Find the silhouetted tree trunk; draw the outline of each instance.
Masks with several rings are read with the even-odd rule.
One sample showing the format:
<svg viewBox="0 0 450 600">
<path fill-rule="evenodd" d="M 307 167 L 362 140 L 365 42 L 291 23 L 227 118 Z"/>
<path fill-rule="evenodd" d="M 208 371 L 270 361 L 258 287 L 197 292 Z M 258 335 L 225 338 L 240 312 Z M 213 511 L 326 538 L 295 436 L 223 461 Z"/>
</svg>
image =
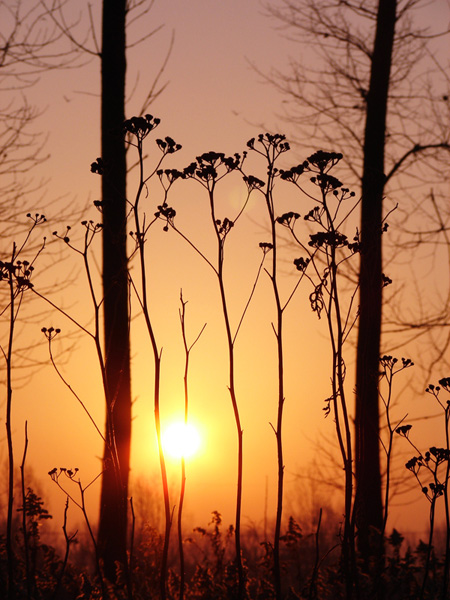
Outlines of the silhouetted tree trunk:
<svg viewBox="0 0 450 600">
<path fill-rule="evenodd" d="M 383 213 L 383 195 L 385 182 L 384 163 L 387 106 L 396 18 L 396 0 L 379 0 L 376 31 L 371 64 L 370 84 L 367 96 L 366 121 L 364 138 L 361 212 L 360 299 L 360 307 L 357 354 L 355 432 L 356 520 L 358 528 L 358 547 L 365 560 L 382 548 L 380 534 L 383 524 L 383 514 L 379 446 L 379 407 L 378 384 L 382 306 L 382 245 L 381 241 Z"/>
<path fill-rule="evenodd" d="M 365 561 L 382 549 L 378 532 L 383 531 L 383 516 L 380 446 L 378 380 L 382 310 L 382 254 L 383 196 L 387 184 L 395 174 L 397 188 L 390 192 L 391 197 L 405 185 L 403 177 L 411 173 L 418 183 L 429 181 L 431 187 L 440 186 L 441 197 L 445 198 L 444 180 L 441 175 L 448 161 L 448 128 L 444 128 L 448 79 L 439 57 L 428 42 L 447 33 L 445 24 L 430 33 L 414 20 L 414 10 L 428 6 L 420 0 L 371 0 L 363 3 L 358 0 L 284 0 L 274 6 L 265 4 L 269 12 L 306 46 L 306 57 L 291 63 L 288 76 L 274 70 L 267 78 L 287 96 L 287 119 L 298 126 L 300 143 L 310 151 L 320 146 L 343 152 L 348 169 L 347 182 L 361 181 L 361 255 L 360 274 L 351 273 L 360 283 L 360 316 L 358 335 L 355 418 L 355 471 L 356 479 L 355 516 L 358 528 L 358 546 Z M 448 318 L 448 301 L 438 317 L 420 315 L 419 320 L 406 323 L 403 332 L 408 326 L 418 331 L 441 329 Z M 424 198 L 415 200 L 410 192 L 402 198 L 405 220 L 419 204 L 423 212 Z M 438 355 L 441 360 L 450 339 L 445 335 Z M 319 61 L 308 62 L 308 53 L 312 48 Z M 384 323 L 389 323 L 389 307 L 385 300 Z M 435 244 L 439 245 L 438 228 L 424 228 L 436 231 Z M 427 159 L 422 166 L 420 160 L 422 156 Z M 439 173 L 437 183 L 433 173 Z M 393 323 L 399 323 L 395 313 Z M 402 250 L 402 241 L 396 248 Z"/>
<path fill-rule="evenodd" d="M 131 431 L 131 395 L 127 260 L 126 245 L 126 156 L 123 132 L 125 95 L 126 51 L 125 36 L 126 14 L 126 0 L 104 0 L 103 8 L 101 67 L 101 141 L 104 172 L 102 179 L 104 320 L 106 399 L 106 435 L 107 443 L 104 453 L 104 471 L 102 481 L 98 543 L 100 555 L 104 562 L 105 575 L 110 579 L 114 579 L 116 560 L 126 566 L 127 530 L 127 504 Z"/>
</svg>

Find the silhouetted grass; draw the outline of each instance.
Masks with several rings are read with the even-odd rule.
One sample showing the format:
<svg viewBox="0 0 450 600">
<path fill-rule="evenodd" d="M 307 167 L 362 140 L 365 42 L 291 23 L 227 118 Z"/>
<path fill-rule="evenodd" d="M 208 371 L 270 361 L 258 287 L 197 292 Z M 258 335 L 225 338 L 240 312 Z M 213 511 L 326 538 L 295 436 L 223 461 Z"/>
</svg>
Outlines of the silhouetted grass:
<svg viewBox="0 0 450 600">
<path fill-rule="evenodd" d="M 28 505 L 26 512 L 29 535 L 29 544 L 33 549 L 33 584 L 31 594 L 27 581 L 23 539 L 20 523 L 16 523 L 14 550 L 14 589 L 18 600 L 33 598 L 45 600 L 93 600 L 102 596 L 102 584 L 92 564 L 96 560 L 87 548 L 77 556 L 76 565 L 70 558 L 66 563 L 64 553 L 41 541 L 42 516 L 47 515 L 41 499 L 30 490 L 29 497 L 35 500 Z M 282 578 L 286 599 L 338 600 L 347 596 L 338 552 L 330 552 L 332 540 L 336 538 L 339 522 L 334 530 L 320 532 L 322 541 L 316 554 L 316 537 L 314 532 L 304 533 L 300 524 L 290 517 L 281 537 L 280 556 Z M 237 597 L 239 582 L 234 555 L 233 526 L 224 526 L 220 514 L 214 511 L 210 522 L 204 527 L 197 527 L 184 539 L 185 551 L 185 576 L 184 597 L 189 600 L 229 600 Z M 381 576 L 383 598 L 394 600 L 436 599 L 440 597 L 444 579 L 445 553 L 438 555 L 421 540 L 415 549 L 406 545 L 403 536 L 394 529 L 386 539 L 386 560 Z M 138 528 L 132 574 L 132 595 L 135 600 L 151 600 L 159 598 L 160 564 L 165 536 L 147 523 L 141 523 Z M 262 531 L 252 527 L 248 533 L 243 527 L 242 536 L 243 564 L 245 579 L 245 598 L 252 600 L 270 600 L 276 598 L 273 583 L 273 549 L 271 543 L 262 539 Z M 179 598 L 180 580 L 177 557 L 173 554 L 169 559 L 167 585 L 167 596 L 170 600 Z M 359 599 L 375 598 L 381 582 L 371 581 L 361 568 L 358 572 Z M 104 581 L 105 594 L 112 600 L 127 598 L 124 582 L 125 574 L 118 564 L 116 586 Z M 0 573 L 2 589 L 7 575 L 6 540 L 3 534 L 0 538 Z M 425 587 L 422 586 L 426 569 L 428 573 Z"/>
</svg>

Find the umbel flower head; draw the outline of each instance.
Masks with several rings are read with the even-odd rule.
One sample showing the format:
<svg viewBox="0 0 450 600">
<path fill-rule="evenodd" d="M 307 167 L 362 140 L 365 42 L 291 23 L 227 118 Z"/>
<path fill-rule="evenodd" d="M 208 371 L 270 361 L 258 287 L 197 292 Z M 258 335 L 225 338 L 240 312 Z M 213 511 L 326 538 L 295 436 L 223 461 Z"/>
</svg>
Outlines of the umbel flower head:
<svg viewBox="0 0 450 600">
<path fill-rule="evenodd" d="M 14 282 L 18 292 L 23 291 L 28 288 L 29 289 L 34 287 L 31 281 L 32 273 L 33 275 L 34 267 L 26 260 L 23 261 L 19 260 L 16 263 L 0 261 L 0 281 Z"/>
<path fill-rule="evenodd" d="M 287 152 L 290 148 L 289 143 L 285 141 L 286 137 L 285 135 L 276 133 L 277 134 L 264 133 L 266 134 L 259 134 L 257 140 L 265 149 L 271 147 L 279 152 Z M 247 147 L 254 151 L 256 139 L 255 138 L 251 138 L 247 143 Z"/>
<path fill-rule="evenodd" d="M 218 168 L 223 167 L 226 174 L 239 168 L 241 164 L 241 158 L 240 154 L 236 153 L 232 156 L 227 156 L 223 153 L 211 151 L 202 154 L 201 156 L 196 157 L 196 161 L 187 166 L 183 171 L 184 176 L 190 178 L 195 178 L 201 182 L 207 184 L 220 178 Z"/>
<path fill-rule="evenodd" d="M 154 117 L 150 114 L 146 114 L 145 116 L 137 117 L 133 117 L 128 119 L 124 122 L 123 129 L 124 133 L 128 133 L 136 136 L 138 140 L 142 140 L 154 129 L 160 124 L 160 119 Z"/>
<path fill-rule="evenodd" d="M 98 157 L 95 161 L 91 163 L 90 168 L 91 172 L 95 174 L 102 175 L 104 174 L 104 165 L 103 161 L 101 157 Z"/>
<path fill-rule="evenodd" d="M 40 331 L 44 334 L 48 341 L 52 341 L 61 331 L 61 329 L 52 327 L 48 328 L 44 327 Z"/>
<path fill-rule="evenodd" d="M 338 163 L 343 157 L 341 153 L 322 151 L 324 150 L 319 150 L 314 153 L 307 158 L 307 162 L 309 163 L 310 167 L 314 167 L 321 173 L 326 173 Z"/>
<path fill-rule="evenodd" d="M 164 140 L 160 139 L 156 139 L 156 143 L 161 150 L 165 154 L 171 154 L 176 152 L 182 148 L 181 144 L 176 143 L 171 137 L 167 136 Z"/>
</svg>

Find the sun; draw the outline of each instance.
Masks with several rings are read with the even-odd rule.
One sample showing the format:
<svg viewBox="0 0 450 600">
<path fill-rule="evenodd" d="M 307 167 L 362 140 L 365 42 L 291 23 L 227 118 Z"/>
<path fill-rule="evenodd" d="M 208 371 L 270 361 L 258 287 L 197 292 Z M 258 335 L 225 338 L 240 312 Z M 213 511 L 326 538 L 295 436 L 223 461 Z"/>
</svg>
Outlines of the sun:
<svg viewBox="0 0 450 600">
<path fill-rule="evenodd" d="M 187 458 L 192 456 L 197 453 L 200 447 L 201 443 L 199 432 L 193 425 L 181 422 L 177 422 L 169 425 L 162 433 L 162 443 L 164 451 L 171 456 L 179 459 L 182 457 Z"/>
</svg>

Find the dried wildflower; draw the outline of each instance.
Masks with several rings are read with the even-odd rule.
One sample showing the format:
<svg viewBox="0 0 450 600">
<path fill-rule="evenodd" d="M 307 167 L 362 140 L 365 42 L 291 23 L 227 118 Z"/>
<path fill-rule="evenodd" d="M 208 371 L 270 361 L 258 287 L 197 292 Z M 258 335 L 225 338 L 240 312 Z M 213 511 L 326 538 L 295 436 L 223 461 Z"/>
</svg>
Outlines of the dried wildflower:
<svg viewBox="0 0 450 600">
<path fill-rule="evenodd" d="M 269 251 L 273 249 L 273 244 L 271 243 L 265 242 L 261 242 L 260 241 L 259 246 L 262 250 L 264 255 L 266 255 Z"/>
<path fill-rule="evenodd" d="M 308 161 L 304 161 L 304 162 L 296 166 L 291 167 L 289 170 L 280 170 L 280 178 L 283 180 L 289 181 L 296 184 L 300 176 L 307 170 L 309 165 Z"/>
<path fill-rule="evenodd" d="M 47 221 L 45 215 L 38 213 L 33 214 L 35 215 L 31 215 L 31 213 L 27 213 L 27 215 L 26 216 L 32 220 L 35 225 L 37 225 Z"/>
<path fill-rule="evenodd" d="M 392 279 L 387 276 L 383 272 L 381 276 L 382 280 L 382 286 L 383 288 L 391 284 L 392 284 Z"/>
<path fill-rule="evenodd" d="M 405 465 L 405 467 L 409 470 L 413 472 L 415 472 L 417 464 L 419 461 L 420 460 L 416 457 L 412 457 Z"/>
<path fill-rule="evenodd" d="M 306 269 L 311 259 L 307 258 L 300 257 L 296 259 L 293 262 L 296 267 L 296 269 L 302 272 L 304 272 Z"/>
<path fill-rule="evenodd" d="M 174 225 L 174 219 L 176 215 L 176 211 L 165 202 L 157 207 L 159 209 L 155 213 L 155 218 L 160 218 L 166 221 L 166 223 L 163 228 L 163 231 L 167 232 L 169 228 L 169 225 L 173 227 Z M 139 236 L 137 236 L 139 240 L 143 240 L 143 233 L 140 238 Z"/>
<path fill-rule="evenodd" d="M 310 181 L 318 186 L 325 193 L 327 193 L 334 190 L 335 191 L 342 186 L 342 182 L 333 176 L 326 173 L 321 173 L 316 176 L 310 178 Z"/>
<path fill-rule="evenodd" d="M 446 377 L 439 380 L 439 384 L 448 392 L 450 392 L 450 377 Z"/>
<path fill-rule="evenodd" d="M 222 222 L 220 219 L 216 220 L 217 231 L 219 235 L 224 239 L 234 225 L 234 222 L 227 218 L 225 218 Z"/>
<path fill-rule="evenodd" d="M 329 170 L 337 164 L 344 156 L 340 153 L 332 152 L 328 152 L 321 150 L 319 150 L 307 158 L 308 163 L 312 166 L 316 168 L 323 173 Z"/>
<path fill-rule="evenodd" d="M 402 436 L 407 437 L 408 437 L 410 431 L 412 427 L 412 425 L 408 424 L 406 425 L 400 426 L 395 429 L 396 433 Z"/>
<path fill-rule="evenodd" d="M 176 143 L 171 137 L 167 136 L 164 140 L 160 139 L 156 139 L 156 143 L 162 152 L 166 154 L 170 154 L 174 153 L 178 151 L 182 148 L 181 144 Z"/>
<path fill-rule="evenodd" d="M 125 121 L 123 127 L 124 133 L 128 133 L 136 136 L 139 141 L 141 141 L 154 129 L 160 124 L 160 119 L 156 118 L 149 114 L 144 115 L 146 116 L 140 117 L 133 117 Z"/>
<path fill-rule="evenodd" d="M 276 218 L 276 222 L 280 224 L 289 228 L 293 228 L 292 227 L 297 219 L 300 218 L 300 214 L 292 211 L 285 213 L 279 217 Z"/>
<path fill-rule="evenodd" d="M 247 175 L 249 176 L 244 176 L 243 179 L 247 186 L 249 191 L 262 188 L 265 184 L 263 181 L 251 175 Z"/>
<path fill-rule="evenodd" d="M 317 248 L 327 245 L 331 247 L 336 248 L 348 246 L 348 238 L 343 234 L 337 231 L 321 231 L 310 235 L 310 240 L 308 243 L 309 246 Z"/>
<path fill-rule="evenodd" d="M 61 331 L 61 329 L 60 328 L 56 328 L 50 327 L 49 328 L 43 327 L 41 330 L 42 334 L 43 332 L 48 341 L 52 341 Z"/>
<path fill-rule="evenodd" d="M 99 175 L 103 175 L 104 173 L 104 168 L 105 166 L 103 161 L 101 157 L 97 157 L 96 161 L 92 162 L 90 166 L 90 170 L 91 172 Z"/>
<path fill-rule="evenodd" d="M 280 153 L 288 151 L 290 147 L 289 143 L 284 140 L 286 140 L 286 136 L 282 134 L 274 134 L 267 133 L 263 134 L 258 134 L 258 141 L 263 147 L 267 149 L 270 147 L 277 152 Z M 255 149 L 255 138 L 253 138 L 247 142 L 247 147 L 253 150 Z"/>
<path fill-rule="evenodd" d="M 186 175 L 182 172 L 176 169 L 167 169 L 163 170 L 161 169 L 157 171 L 157 175 L 159 178 L 162 185 L 163 185 L 164 189 L 168 189 L 176 180 L 180 179 L 185 179 Z M 169 184 L 166 187 L 164 179 Z"/>
</svg>

